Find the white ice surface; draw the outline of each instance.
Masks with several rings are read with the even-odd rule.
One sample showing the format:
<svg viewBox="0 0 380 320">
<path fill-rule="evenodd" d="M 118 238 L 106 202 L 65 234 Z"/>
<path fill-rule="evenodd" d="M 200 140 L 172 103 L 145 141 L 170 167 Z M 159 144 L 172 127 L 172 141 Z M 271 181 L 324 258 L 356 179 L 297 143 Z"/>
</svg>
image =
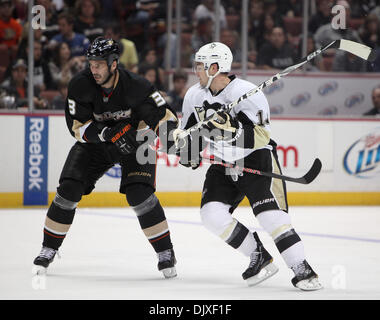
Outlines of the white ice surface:
<svg viewBox="0 0 380 320">
<path fill-rule="evenodd" d="M 256 228 L 265 246 L 271 253 L 280 270 L 275 276 L 255 287 L 248 287 L 240 276 L 248 264 L 248 259 L 237 252 L 206 230 L 200 223 L 198 208 L 165 208 L 177 259 L 178 278 L 166 280 L 156 268 L 157 260 L 155 253 L 143 234 L 133 211 L 129 208 L 78 209 L 72 226 L 60 250 L 61 259 L 56 258 L 49 268 L 47 277 L 39 278 L 32 277 L 32 262 L 40 251 L 42 239 L 42 230 L 46 213 L 46 209 L 0 209 L 0 299 L 72 299 L 187 300 L 229 300 L 278 299 L 294 300 L 316 299 L 380 299 L 380 207 L 292 207 L 290 212 L 293 224 L 304 242 L 308 261 L 318 274 L 325 289 L 314 292 L 301 292 L 291 285 L 292 272 L 285 264 L 271 239 L 261 228 L 248 207 L 239 207 L 234 215 L 250 229 Z"/>
</svg>

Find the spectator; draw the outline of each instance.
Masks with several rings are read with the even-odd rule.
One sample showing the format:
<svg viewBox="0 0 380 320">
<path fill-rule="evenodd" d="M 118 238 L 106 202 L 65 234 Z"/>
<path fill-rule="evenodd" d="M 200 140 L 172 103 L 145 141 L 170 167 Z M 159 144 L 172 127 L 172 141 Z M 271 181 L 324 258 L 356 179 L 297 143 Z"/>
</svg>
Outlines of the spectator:
<svg viewBox="0 0 380 320">
<path fill-rule="evenodd" d="M 197 23 L 200 19 L 211 18 L 212 22 L 215 23 L 215 17 L 214 0 L 202 0 L 201 2 L 196 8 L 194 13 L 194 17 Z M 227 26 L 226 14 L 223 5 L 220 5 L 220 14 L 219 12 L 220 20 L 220 28 L 226 28 Z"/>
<path fill-rule="evenodd" d="M 152 84 L 162 93 L 164 93 L 164 89 L 159 77 L 159 75 L 157 69 L 154 65 L 148 64 L 144 63 L 146 64 L 141 64 L 138 69 L 138 73 L 146 79 Z"/>
<path fill-rule="evenodd" d="M 379 48 L 380 48 L 378 45 L 376 52 L 376 56 L 374 62 L 370 64 L 369 71 L 374 72 L 380 72 L 380 52 Z"/>
<path fill-rule="evenodd" d="M 223 29 L 220 34 L 220 42 L 221 42 L 226 45 L 230 48 L 233 55 L 234 60 L 232 64 L 232 69 L 237 69 L 241 68 L 242 64 L 242 53 L 240 45 L 239 35 L 237 31 L 228 29 Z M 248 61 L 247 65 L 249 69 L 253 69 L 255 66 L 252 62 Z"/>
<path fill-rule="evenodd" d="M 18 21 L 12 18 L 12 14 L 13 8 L 12 1 L 8 0 L 0 0 L 0 44 L 5 44 L 10 49 L 17 47 L 20 39 L 22 31 L 22 27 Z"/>
<path fill-rule="evenodd" d="M 34 86 L 38 88 L 41 91 L 55 89 L 54 84 L 50 70 L 48 64 L 45 60 L 42 55 L 42 46 L 40 42 L 34 41 L 34 59 L 33 82 Z M 26 49 L 26 55 L 30 51 L 28 46 Z"/>
<path fill-rule="evenodd" d="M 71 57 L 71 51 L 69 47 L 66 42 L 61 42 L 58 46 L 53 53 L 53 59 L 48 64 L 55 86 L 58 87 L 61 80 L 65 81 L 69 81 L 76 73 L 83 69 L 85 65 L 85 61 L 84 61 L 79 57 Z"/>
<path fill-rule="evenodd" d="M 321 55 L 317 55 L 314 59 L 311 60 L 303 66 L 304 70 L 307 71 L 313 72 L 314 71 L 318 71 L 322 69 L 322 57 Z M 313 52 L 317 50 L 314 40 L 313 35 L 309 33 L 307 38 L 306 53 L 305 55 L 308 55 Z M 302 40 L 298 48 L 298 57 L 296 58 L 305 57 L 302 51 L 303 47 L 303 42 Z"/>
<path fill-rule="evenodd" d="M 363 26 L 359 29 L 359 33 L 362 40 L 364 44 L 372 48 L 376 48 L 379 45 L 380 41 L 380 21 L 375 14 L 369 14 L 365 19 Z"/>
<path fill-rule="evenodd" d="M 26 62 L 22 59 L 18 59 L 12 66 L 11 76 L 4 81 L 1 85 L 4 89 L 6 89 L 9 95 L 14 97 L 15 101 L 11 108 L 27 108 L 28 89 L 27 78 L 27 67 Z M 34 90 L 34 104 L 36 109 L 47 109 L 47 101 L 39 98 L 40 91 L 37 86 Z"/>
<path fill-rule="evenodd" d="M 318 1 L 317 2 L 317 12 L 313 15 L 311 16 L 308 27 L 310 33 L 315 34 L 313 33 L 317 32 L 318 28 L 326 24 L 331 23 L 332 14 L 331 11 L 331 1 L 329 0 L 320 0 Z"/>
<path fill-rule="evenodd" d="M 169 102 L 170 106 L 178 113 L 182 113 L 182 107 L 183 99 L 185 95 L 187 90 L 187 86 L 188 76 L 186 72 L 182 70 L 178 70 L 174 73 L 173 78 L 173 88 L 172 90 L 168 92 Z"/>
<path fill-rule="evenodd" d="M 153 48 L 149 48 L 144 51 L 142 55 L 141 63 L 138 67 L 139 73 L 141 68 L 145 69 L 147 66 L 151 67 L 151 66 L 155 68 L 156 78 L 155 84 L 159 90 L 164 90 L 164 85 L 166 81 L 165 74 L 164 70 L 160 67 L 160 64 L 157 58 L 156 50 Z"/>
<path fill-rule="evenodd" d="M 380 4 L 379 0 L 362 0 L 358 1 L 353 0 L 355 1 L 350 1 L 352 16 L 354 18 L 362 18 L 368 16 L 372 10 L 373 10 L 377 7 L 380 8 L 379 5 Z"/>
<path fill-rule="evenodd" d="M 26 49 L 28 45 L 28 37 L 29 23 L 25 23 L 24 26 L 22 33 L 21 40 L 18 46 L 17 53 L 17 58 L 27 60 L 27 54 Z M 34 30 L 34 42 L 37 42 L 41 44 L 42 48 L 42 55 L 44 59 L 48 59 L 48 55 L 46 54 L 46 50 L 44 50 L 44 46 L 45 47 L 47 43 L 47 39 L 43 34 L 43 30 L 39 28 Z"/>
<path fill-rule="evenodd" d="M 14 7 L 12 15 L 12 17 L 18 21 L 23 25 L 24 25 L 24 22 L 27 21 L 28 17 L 27 18 L 28 5 L 27 1 L 17 0 L 13 0 L 12 2 Z"/>
<path fill-rule="evenodd" d="M 270 36 L 272 32 L 274 27 L 276 26 L 274 17 L 270 14 L 269 13 L 265 13 L 262 17 L 256 33 L 255 32 L 256 49 L 258 52 L 264 43 L 270 40 Z"/>
<path fill-rule="evenodd" d="M 380 20 L 380 5 L 377 5 L 377 6 L 373 8 L 370 12 L 370 14 L 372 14 L 376 15 L 379 20 Z"/>
<path fill-rule="evenodd" d="M 241 0 L 224 0 L 223 2 L 226 12 L 227 15 L 240 15 L 241 13 Z"/>
<path fill-rule="evenodd" d="M 111 0 L 101 0 L 101 14 L 100 19 L 103 21 L 115 21 L 117 18 L 115 3 L 117 1 Z"/>
<path fill-rule="evenodd" d="M 258 48 L 257 43 L 257 39 L 259 38 L 260 34 L 260 30 L 264 15 L 264 4 L 262 0 L 251 0 L 250 5 L 248 28 L 248 33 L 250 36 L 250 41 L 252 46 L 256 49 Z"/>
<path fill-rule="evenodd" d="M 282 1 L 278 1 L 278 10 L 281 14 L 282 16 L 291 17 L 302 17 L 303 11 L 303 1 L 295 0 L 280 0 Z"/>
<path fill-rule="evenodd" d="M 55 96 L 52 101 L 52 109 L 57 110 L 64 110 L 66 105 L 66 101 L 68 89 L 68 81 L 63 79 L 62 78 L 58 85 L 58 87 L 59 95 Z"/>
<path fill-rule="evenodd" d="M 380 87 L 375 87 L 372 92 L 372 96 L 373 108 L 370 110 L 364 113 L 363 115 L 380 115 Z"/>
<path fill-rule="evenodd" d="M 64 0 L 52 0 L 52 3 L 54 7 L 57 12 L 61 12 L 62 9 L 63 11 L 64 5 Z"/>
<path fill-rule="evenodd" d="M 119 43 L 119 46 L 121 51 L 119 60 L 122 65 L 128 70 L 137 73 L 138 71 L 138 56 L 135 45 L 132 41 L 121 37 L 120 32 L 121 27 L 117 24 L 114 24 L 106 26 L 105 31 L 105 38 L 111 38 Z"/>
<path fill-rule="evenodd" d="M 331 1 L 329 0 L 321 0 L 317 1 L 317 11 L 311 18 L 308 25 L 308 31 L 313 34 L 317 31 L 317 29 L 323 25 L 325 25 L 331 23 L 332 16 L 331 7 Z"/>
<path fill-rule="evenodd" d="M 332 71 L 337 72 L 366 72 L 367 70 L 367 62 L 359 57 L 348 52 L 342 51 L 337 51 L 335 54 L 332 67 Z"/>
<path fill-rule="evenodd" d="M 126 35 L 129 40 L 133 41 L 138 51 L 144 50 L 149 42 L 150 25 L 151 17 L 159 6 L 160 3 L 158 1 L 142 0 L 138 1 L 132 0 L 120 0 L 114 4 L 117 10 L 119 16 L 121 20 L 125 22 L 125 31 Z"/>
<path fill-rule="evenodd" d="M 74 28 L 75 31 L 81 34 L 84 34 L 87 38 L 91 42 L 96 38 L 103 35 L 103 27 L 97 17 L 99 16 L 100 12 L 100 5 L 98 0 L 81 0 L 76 2 L 75 7 L 76 14 L 77 18 L 75 21 Z"/>
<path fill-rule="evenodd" d="M 213 38 L 213 23 L 211 18 L 210 17 L 206 17 L 198 20 L 197 23 L 196 28 L 195 28 L 191 37 L 191 45 L 194 52 L 198 51 L 199 48 L 206 44 L 211 42 Z"/>
<path fill-rule="evenodd" d="M 279 27 L 274 27 L 270 36 L 270 40 L 264 44 L 261 48 L 258 53 L 257 60 L 257 68 L 268 69 L 283 69 L 295 63 L 295 56 L 294 52 L 292 48 L 286 41 L 284 32 L 283 28 Z"/>
<path fill-rule="evenodd" d="M 280 2 L 281 1 L 273 0 L 265 0 L 264 3 L 264 12 L 272 17 L 276 26 L 280 26 L 283 27 L 283 19 L 282 14 L 279 7 L 278 2 Z M 285 0 L 281 0 L 282 3 Z"/>
<path fill-rule="evenodd" d="M 90 43 L 88 39 L 82 34 L 76 33 L 73 31 L 74 23 L 74 19 L 72 15 L 64 12 L 58 16 L 58 22 L 60 33 L 52 38 L 48 45 L 50 50 L 54 49 L 58 44 L 62 42 L 66 42 L 70 49 L 73 56 L 85 56 L 88 47 Z"/>
<path fill-rule="evenodd" d="M 357 31 L 349 28 L 341 29 L 335 29 L 332 23 L 330 22 L 318 28 L 314 37 L 317 47 L 321 47 L 328 44 L 332 41 L 340 39 L 345 39 L 361 43 L 362 42 L 359 35 Z M 350 7 L 347 1 L 341 1 L 341 0 L 337 2 L 337 5 L 342 5 L 345 9 L 345 14 L 346 14 L 345 18 L 346 26 L 350 25 L 349 24 L 350 16 Z"/>
</svg>

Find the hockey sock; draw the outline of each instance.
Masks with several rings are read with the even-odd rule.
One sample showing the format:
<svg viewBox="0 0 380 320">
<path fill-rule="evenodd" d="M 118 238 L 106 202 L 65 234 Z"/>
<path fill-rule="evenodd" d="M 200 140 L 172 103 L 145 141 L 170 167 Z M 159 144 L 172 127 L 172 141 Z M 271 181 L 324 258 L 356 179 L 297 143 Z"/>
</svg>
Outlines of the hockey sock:
<svg viewBox="0 0 380 320">
<path fill-rule="evenodd" d="M 248 257 L 257 247 L 257 241 L 260 241 L 256 232 L 254 233 L 250 232 L 244 225 L 234 218 L 232 218 L 229 212 L 229 205 L 219 202 L 207 202 L 201 209 L 201 216 L 203 224 L 209 231 L 218 236 L 229 245 Z"/>
<path fill-rule="evenodd" d="M 150 196 L 140 203 L 135 206 L 129 194 L 128 201 L 132 207 L 136 214 L 141 227 L 145 235 L 155 251 L 156 252 L 160 252 L 169 249 L 173 248 L 170 236 L 170 232 L 164 211 L 157 197 L 153 192 Z"/>
<path fill-rule="evenodd" d="M 266 231 L 270 234 L 273 239 L 278 250 L 289 268 L 302 261 L 305 260 L 304 246 L 299 236 L 294 229 L 291 224 L 290 218 L 289 214 L 281 210 L 272 210 L 270 211 L 265 211 L 259 214 L 257 217 L 260 223 Z"/>
<path fill-rule="evenodd" d="M 74 218 L 76 203 L 66 200 L 62 198 L 57 194 L 50 206 L 45 220 L 43 246 L 45 246 L 57 250 L 61 245 L 71 225 Z"/>
</svg>

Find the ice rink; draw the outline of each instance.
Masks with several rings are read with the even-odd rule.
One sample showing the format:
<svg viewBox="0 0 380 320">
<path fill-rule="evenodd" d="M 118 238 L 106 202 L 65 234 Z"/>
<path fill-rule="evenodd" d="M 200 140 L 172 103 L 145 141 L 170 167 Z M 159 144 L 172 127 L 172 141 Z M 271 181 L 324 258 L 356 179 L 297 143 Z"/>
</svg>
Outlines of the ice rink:
<svg viewBox="0 0 380 320">
<path fill-rule="evenodd" d="M 141 230 L 134 213 L 130 208 L 116 208 L 78 209 L 72 226 L 60 250 L 60 259 L 56 258 L 46 277 L 32 277 L 32 261 L 40 251 L 46 209 L 0 209 L 0 299 L 60 299 L 187 300 L 254 300 L 259 299 L 274 300 L 349 300 L 380 299 L 380 207 L 293 207 L 289 208 L 293 224 L 303 240 L 308 260 L 319 276 L 324 289 L 316 292 L 301 292 L 291 285 L 292 271 L 288 269 L 270 238 L 261 228 L 248 207 L 239 207 L 234 215 L 252 229 L 256 229 L 264 244 L 271 253 L 280 269 L 276 275 L 255 287 L 248 287 L 240 276 L 249 264 L 248 258 L 241 255 L 209 232 L 201 225 L 198 208 L 165 208 L 177 259 L 177 278 L 167 280 L 156 270 L 157 258 Z"/>
</svg>

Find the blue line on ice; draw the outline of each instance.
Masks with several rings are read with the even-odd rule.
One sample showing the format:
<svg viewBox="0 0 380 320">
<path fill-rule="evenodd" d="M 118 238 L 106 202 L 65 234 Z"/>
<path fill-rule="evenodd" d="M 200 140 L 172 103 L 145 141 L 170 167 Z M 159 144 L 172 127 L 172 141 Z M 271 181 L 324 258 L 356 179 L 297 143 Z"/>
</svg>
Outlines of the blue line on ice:
<svg viewBox="0 0 380 320">
<path fill-rule="evenodd" d="M 380 239 L 363 238 L 359 237 L 347 236 L 327 234 L 312 233 L 306 232 L 299 232 L 299 235 L 323 238 L 328 238 L 344 240 L 359 241 L 365 242 L 380 243 Z M 94 215 L 108 217 L 116 218 L 129 219 L 137 219 L 136 217 L 132 216 L 112 214 L 113 213 L 101 213 L 93 211 L 88 211 L 82 209 L 79 214 Z M 178 220 L 168 219 L 168 223 L 175 223 L 193 225 L 197 225 L 202 226 L 202 222 L 194 222 L 190 221 Z M 256 231 L 265 231 L 261 228 L 255 228 Z"/>
</svg>

